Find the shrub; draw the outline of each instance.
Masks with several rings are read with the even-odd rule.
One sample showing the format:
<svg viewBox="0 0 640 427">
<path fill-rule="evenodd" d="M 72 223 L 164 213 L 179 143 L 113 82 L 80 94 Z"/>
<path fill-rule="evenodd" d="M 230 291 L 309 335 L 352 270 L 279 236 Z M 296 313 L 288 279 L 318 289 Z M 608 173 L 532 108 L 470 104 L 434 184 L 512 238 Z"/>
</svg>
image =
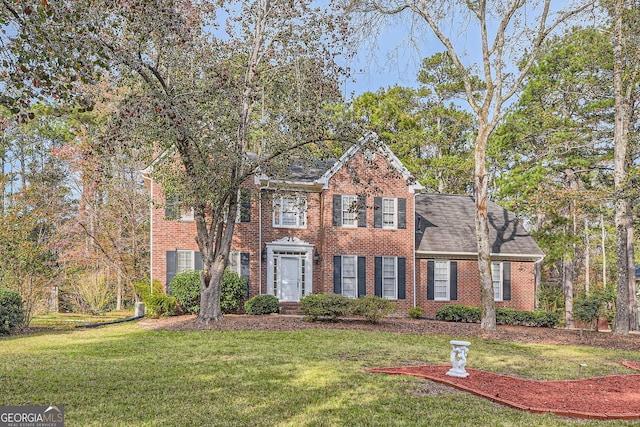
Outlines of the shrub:
<svg viewBox="0 0 640 427">
<path fill-rule="evenodd" d="M 597 330 L 597 321 L 600 315 L 603 304 L 602 300 L 597 296 L 587 296 L 583 294 L 578 296 L 575 300 L 573 306 L 573 313 L 576 319 L 589 324 L 595 324 Z"/>
<path fill-rule="evenodd" d="M 279 313 L 279 301 L 275 296 L 271 295 L 257 295 L 245 302 L 245 310 L 247 314 L 256 315 L 268 314 L 275 313 Z"/>
<path fill-rule="evenodd" d="M 225 269 L 221 290 L 221 304 L 222 312 L 226 314 L 237 313 L 242 305 L 242 301 L 247 297 L 247 279 L 241 277 L 236 273 L 228 269 Z"/>
<path fill-rule="evenodd" d="M 355 304 L 354 314 L 364 316 L 369 322 L 377 323 L 380 319 L 389 315 L 395 309 L 395 305 L 392 301 L 373 295 L 369 295 L 353 300 L 354 306 Z"/>
<path fill-rule="evenodd" d="M 552 328 L 557 326 L 560 321 L 560 316 L 556 313 L 549 312 L 541 310 L 531 311 L 524 311 L 511 308 L 496 308 L 496 324 L 516 325 L 546 327 Z M 459 322 L 469 322 L 474 323 L 480 321 L 481 317 L 481 312 L 480 307 L 476 307 L 459 305 L 449 305 L 438 310 L 436 314 L 436 320 Z"/>
<path fill-rule="evenodd" d="M 150 294 L 145 302 L 146 307 L 150 316 L 155 317 L 164 317 L 177 315 L 178 311 L 177 299 L 175 297 L 162 293 Z"/>
<path fill-rule="evenodd" d="M 481 317 L 481 312 L 479 307 L 475 307 L 459 305 L 450 305 L 440 308 L 436 313 L 436 319 L 444 321 L 461 322 L 475 323 L 479 321 Z"/>
<path fill-rule="evenodd" d="M 191 270 L 178 273 L 171 281 L 169 287 L 171 290 L 171 295 L 175 297 L 180 308 L 183 313 L 196 314 L 199 312 L 200 305 L 200 270 Z"/>
<path fill-rule="evenodd" d="M 328 317 L 335 321 L 336 317 L 350 315 L 353 309 L 352 302 L 354 301 L 340 294 L 334 294 L 324 293 L 322 294 L 311 294 L 307 295 L 301 299 L 301 309 L 308 319 L 315 321 L 322 317 Z"/>
<path fill-rule="evenodd" d="M 147 303 L 148 296 L 151 295 L 151 291 L 150 287 L 149 280 L 137 282 L 134 285 L 135 292 L 139 300 L 143 301 L 143 302 Z M 160 281 L 156 279 L 153 279 L 153 294 L 163 294 L 164 290 L 162 285 Z"/>
<path fill-rule="evenodd" d="M 416 306 L 415 307 L 411 307 L 408 311 L 409 318 L 410 317 L 416 319 L 418 319 L 422 317 L 424 312 L 422 307 Z"/>
<path fill-rule="evenodd" d="M 0 335 L 12 333 L 16 328 L 23 324 L 25 317 L 24 307 L 22 299 L 20 295 L 17 291 L 6 289 L 0 289 Z"/>
</svg>

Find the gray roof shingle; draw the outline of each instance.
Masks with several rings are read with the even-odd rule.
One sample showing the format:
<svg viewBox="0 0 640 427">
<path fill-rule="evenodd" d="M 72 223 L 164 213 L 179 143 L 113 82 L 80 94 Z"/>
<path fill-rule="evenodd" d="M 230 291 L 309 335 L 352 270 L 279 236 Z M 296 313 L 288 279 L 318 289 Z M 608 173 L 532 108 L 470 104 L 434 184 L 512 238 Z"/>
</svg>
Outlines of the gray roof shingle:
<svg viewBox="0 0 640 427">
<path fill-rule="evenodd" d="M 475 222 L 476 212 L 474 197 L 459 195 L 427 194 L 417 194 L 416 199 L 416 249 L 419 255 L 429 255 L 433 256 L 451 254 L 460 254 L 477 255 L 477 250 Z M 491 253 L 497 258 L 524 258 L 534 260 L 543 258 L 544 254 L 530 235 L 524 229 L 514 214 L 494 203 L 488 201 L 488 217 L 490 225 L 490 230 Z"/>
</svg>

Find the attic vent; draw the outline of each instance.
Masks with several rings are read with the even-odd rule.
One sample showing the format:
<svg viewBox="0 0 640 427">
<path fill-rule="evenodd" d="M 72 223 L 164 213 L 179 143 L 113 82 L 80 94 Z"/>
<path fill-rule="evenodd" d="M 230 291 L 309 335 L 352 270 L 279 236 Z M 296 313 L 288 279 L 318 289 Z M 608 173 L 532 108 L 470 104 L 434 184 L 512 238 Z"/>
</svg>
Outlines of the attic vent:
<svg viewBox="0 0 640 427">
<path fill-rule="evenodd" d="M 373 161 L 374 160 L 376 155 L 375 151 L 371 150 L 367 148 L 367 149 L 364 150 L 363 154 L 365 159 L 369 161 Z"/>
</svg>

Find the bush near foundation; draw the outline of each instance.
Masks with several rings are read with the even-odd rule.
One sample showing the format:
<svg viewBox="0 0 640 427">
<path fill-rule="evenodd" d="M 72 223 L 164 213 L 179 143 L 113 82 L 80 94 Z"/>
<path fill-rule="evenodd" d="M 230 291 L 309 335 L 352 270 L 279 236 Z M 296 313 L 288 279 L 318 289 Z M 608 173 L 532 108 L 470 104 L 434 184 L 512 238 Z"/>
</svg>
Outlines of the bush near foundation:
<svg viewBox="0 0 640 427">
<path fill-rule="evenodd" d="M 22 299 L 20 295 L 17 291 L 0 288 L 0 335 L 12 333 L 16 328 L 23 324 L 25 317 L 24 307 Z"/>
<path fill-rule="evenodd" d="M 254 315 L 259 315 L 270 314 L 279 312 L 279 302 L 276 296 L 270 295 L 266 295 L 257 295 L 246 301 L 245 306 L 245 310 L 247 314 Z"/>
<path fill-rule="evenodd" d="M 340 294 L 322 293 L 324 294 L 310 294 L 301 299 L 301 309 L 308 319 L 314 321 L 324 318 L 335 320 L 339 317 L 350 316 L 363 316 L 369 321 L 374 323 L 378 322 L 381 318 L 388 316 L 395 308 L 395 304 L 391 301 L 377 296 L 370 295 L 354 299 L 349 298 Z"/>
<path fill-rule="evenodd" d="M 560 319 L 557 314 L 540 310 L 532 311 L 525 311 L 508 308 L 496 308 L 496 324 L 530 326 L 554 328 L 560 323 Z M 480 322 L 481 316 L 481 312 L 480 307 L 457 305 L 451 305 L 440 308 L 436 313 L 436 319 L 444 321 L 475 323 Z"/>
<path fill-rule="evenodd" d="M 338 317 L 350 315 L 353 311 L 352 300 L 340 294 L 333 294 L 323 293 L 321 294 L 311 294 L 307 295 L 301 299 L 301 310 L 309 320 L 315 321 L 321 318 L 329 318 L 335 321 Z"/>
</svg>

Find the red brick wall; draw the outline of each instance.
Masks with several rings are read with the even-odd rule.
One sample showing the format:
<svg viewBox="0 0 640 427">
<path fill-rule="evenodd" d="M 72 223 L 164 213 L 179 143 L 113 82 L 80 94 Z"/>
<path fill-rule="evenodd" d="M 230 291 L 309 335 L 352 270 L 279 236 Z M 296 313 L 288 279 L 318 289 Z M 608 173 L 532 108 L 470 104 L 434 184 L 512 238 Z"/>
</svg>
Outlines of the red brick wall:
<svg viewBox="0 0 640 427">
<path fill-rule="evenodd" d="M 454 301 L 439 301 L 427 300 L 426 290 L 427 276 L 427 259 L 418 259 L 416 275 L 418 288 L 419 288 L 417 305 L 424 309 L 424 315 L 429 318 L 434 318 L 437 310 L 444 306 L 454 304 L 474 306 L 480 306 L 480 280 L 476 260 L 457 260 L 458 272 L 458 299 Z M 535 267 L 533 262 L 523 262 L 511 261 L 511 301 L 496 301 L 496 307 L 507 307 L 522 310 L 534 310 L 535 306 L 534 298 L 535 292 Z"/>
<path fill-rule="evenodd" d="M 366 257 L 366 295 L 374 295 L 374 261 L 376 256 L 394 256 L 406 258 L 406 299 L 398 301 L 398 314 L 405 316 L 409 308 L 413 306 L 413 300 L 414 206 L 414 194 L 410 193 L 405 179 L 394 169 L 390 169 L 384 157 L 378 153 L 372 162 L 365 161 L 361 149 L 352 158 L 347 167 L 341 168 L 330 181 L 329 189 L 323 193 L 324 202 L 323 209 L 323 237 L 320 251 L 323 255 L 319 276 L 319 292 L 333 292 L 333 255 L 356 255 Z M 333 226 L 332 199 L 334 194 L 347 194 L 358 195 L 366 192 L 366 228 L 346 228 Z M 406 198 L 406 228 L 393 230 L 374 228 L 374 197 L 384 196 Z"/>
</svg>

